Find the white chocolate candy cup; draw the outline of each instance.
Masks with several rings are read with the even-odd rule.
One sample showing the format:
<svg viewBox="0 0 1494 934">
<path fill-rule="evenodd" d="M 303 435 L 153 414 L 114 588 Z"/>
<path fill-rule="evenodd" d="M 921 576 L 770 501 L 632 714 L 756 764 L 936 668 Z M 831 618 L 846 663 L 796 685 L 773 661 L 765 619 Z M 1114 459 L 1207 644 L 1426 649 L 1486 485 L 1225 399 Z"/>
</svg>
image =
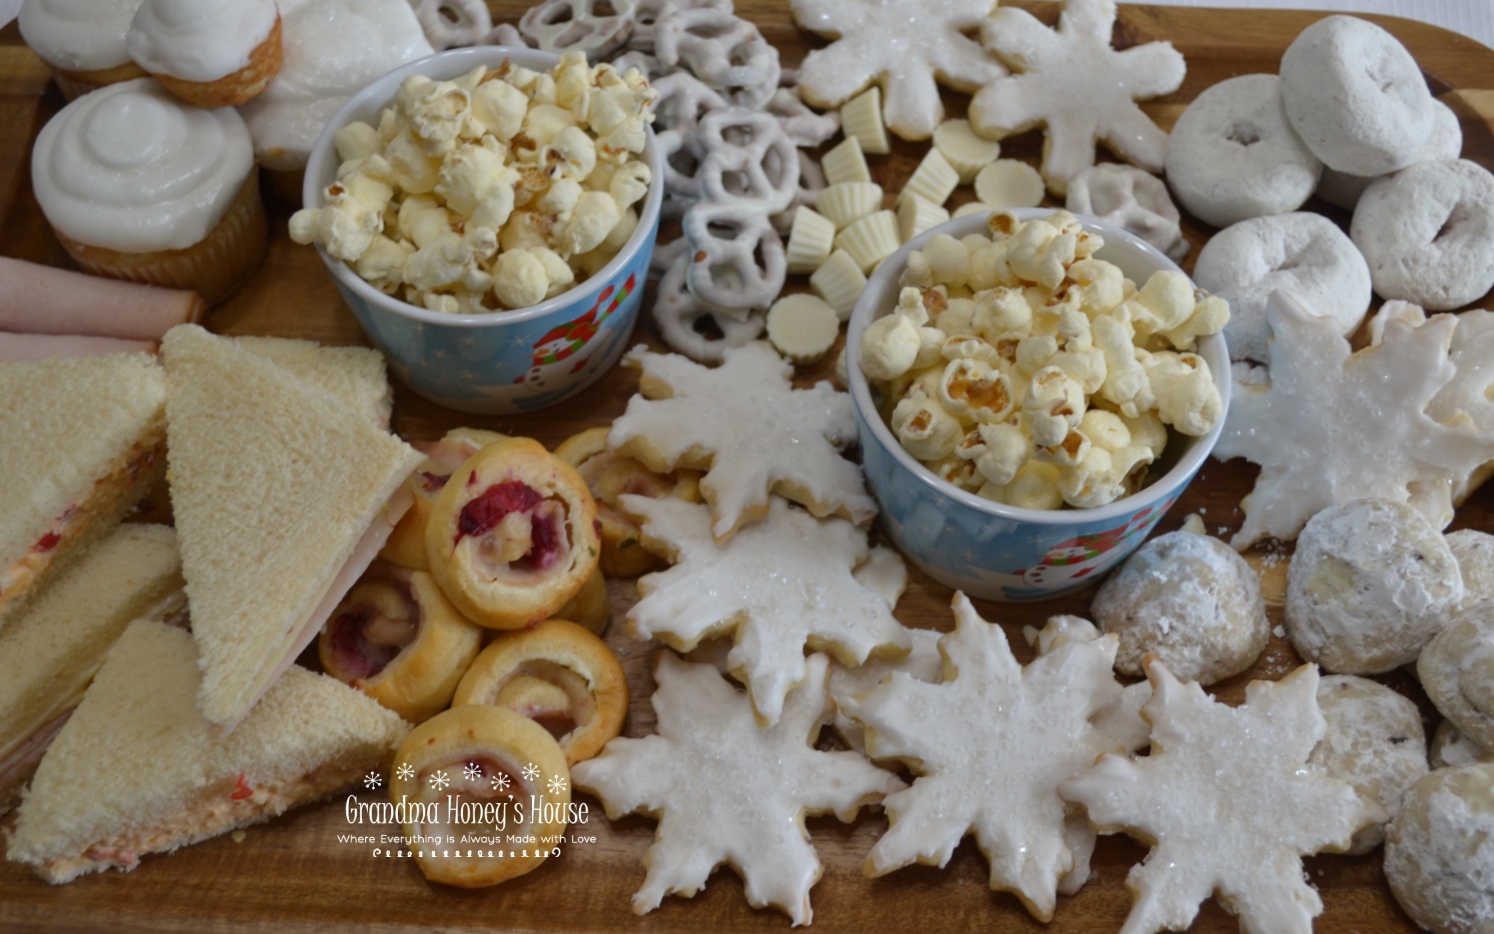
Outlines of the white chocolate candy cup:
<svg viewBox="0 0 1494 934">
<path fill-rule="evenodd" d="M 869 182 L 843 182 L 829 185 L 816 196 L 815 207 L 820 214 L 833 223 L 837 232 L 882 208 L 884 194 L 881 187 Z"/>
<path fill-rule="evenodd" d="M 785 249 L 788 274 L 812 274 L 831 256 L 836 229 L 834 223 L 813 209 L 801 205 L 796 210 Z"/>
<path fill-rule="evenodd" d="M 890 145 L 881 114 L 881 88 L 874 84 L 865 91 L 848 101 L 840 110 L 842 130 L 845 136 L 857 140 L 863 153 L 885 154 L 890 152 Z"/>
<path fill-rule="evenodd" d="M 924 198 L 932 204 L 943 206 L 959 183 L 959 175 L 937 148 L 931 148 L 905 184 L 901 197 L 911 193 Z"/>
<path fill-rule="evenodd" d="M 806 365 L 821 359 L 833 346 L 838 335 L 841 320 L 835 309 L 822 299 L 810 294 L 798 293 L 780 298 L 768 311 L 766 321 L 767 336 L 774 348 L 797 365 Z"/>
<path fill-rule="evenodd" d="M 838 234 L 835 241 L 836 250 L 844 249 L 866 274 L 883 260 L 895 252 L 900 244 L 895 213 L 889 210 L 876 212 L 861 218 Z"/>
<path fill-rule="evenodd" d="M 999 210 L 1018 208 L 1034 208 L 1040 204 L 1046 192 L 1046 187 L 1039 172 L 1026 163 L 1016 160 L 1005 159 L 992 162 L 981 169 L 975 178 L 974 187 L 978 200 L 989 208 Z"/>
<path fill-rule="evenodd" d="M 868 281 L 860 266 L 845 249 L 836 249 L 810 278 L 811 289 L 836 311 L 841 321 L 848 319 Z"/>
<path fill-rule="evenodd" d="M 821 166 L 828 184 L 833 185 L 848 182 L 871 182 L 872 180 L 859 140 L 853 136 L 848 136 L 844 141 L 826 152 L 821 161 Z"/>
<path fill-rule="evenodd" d="M 924 231 L 950 220 L 950 212 L 939 205 L 935 205 L 918 195 L 910 194 L 900 199 L 897 209 L 897 216 L 900 240 L 905 243 Z"/>
<path fill-rule="evenodd" d="M 986 139 L 975 133 L 968 120 L 947 120 L 934 130 L 933 143 L 959 175 L 961 184 L 971 184 L 981 168 L 999 158 L 1001 148 L 999 142 Z"/>
</svg>

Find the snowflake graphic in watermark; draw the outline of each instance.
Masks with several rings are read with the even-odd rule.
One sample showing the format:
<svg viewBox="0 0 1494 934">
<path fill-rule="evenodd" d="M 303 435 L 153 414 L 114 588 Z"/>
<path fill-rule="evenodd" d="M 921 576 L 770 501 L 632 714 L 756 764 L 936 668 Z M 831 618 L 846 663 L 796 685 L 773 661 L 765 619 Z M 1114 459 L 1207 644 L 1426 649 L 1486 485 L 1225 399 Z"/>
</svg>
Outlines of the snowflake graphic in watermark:
<svg viewBox="0 0 1494 934">
<path fill-rule="evenodd" d="M 382 785 L 382 777 L 376 772 L 371 771 L 365 776 L 364 781 L 365 786 L 370 789 L 376 789 Z"/>
<path fill-rule="evenodd" d="M 558 776 L 552 776 L 548 781 L 547 785 L 551 793 L 557 795 L 565 791 L 567 784 L 566 780 Z"/>
<path fill-rule="evenodd" d="M 407 781 L 414 777 L 414 769 L 407 764 L 403 763 L 398 766 L 395 775 L 401 780 Z"/>
<path fill-rule="evenodd" d="M 491 781 L 491 785 L 493 789 L 502 792 L 508 788 L 510 781 L 506 775 L 499 773 Z"/>
<path fill-rule="evenodd" d="M 539 776 L 540 772 L 539 768 L 529 762 L 522 770 L 522 775 L 527 780 L 533 781 Z"/>
<path fill-rule="evenodd" d="M 449 779 L 444 771 L 438 771 L 430 776 L 429 781 L 430 786 L 436 790 L 444 789 L 449 783 Z"/>
<path fill-rule="evenodd" d="M 481 767 L 475 763 L 470 762 L 464 767 L 463 774 L 468 781 L 473 781 L 482 777 L 483 771 Z"/>
</svg>

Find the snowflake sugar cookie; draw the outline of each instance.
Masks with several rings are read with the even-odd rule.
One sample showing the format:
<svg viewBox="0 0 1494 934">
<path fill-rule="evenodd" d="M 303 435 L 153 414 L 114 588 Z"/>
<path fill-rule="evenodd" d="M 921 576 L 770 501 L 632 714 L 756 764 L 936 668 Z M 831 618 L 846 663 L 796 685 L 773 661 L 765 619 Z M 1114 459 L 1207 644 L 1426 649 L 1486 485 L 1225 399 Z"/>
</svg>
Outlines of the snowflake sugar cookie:
<svg viewBox="0 0 1494 934">
<path fill-rule="evenodd" d="M 1042 172 L 1052 192 L 1063 196 L 1069 180 L 1095 162 L 1095 142 L 1102 139 L 1118 156 L 1156 175 L 1163 171 L 1168 137 L 1134 102 L 1172 92 L 1181 85 L 1186 69 L 1183 57 L 1169 42 L 1151 42 L 1116 52 L 1110 45 L 1116 14 L 1115 0 L 1065 0 L 1056 30 L 1050 29 L 1023 9 L 1001 7 L 982 24 L 982 42 L 1020 73 L 988 83 L 971 101 L 968 118 L 980 134 L 997 139 L 1046 124 Z"/>
<path fill-rule="evenodd" d="M 1120 746 L 1091 725 L 1090 719 L 1122 696 L 1111 670 L 1118 642 L 1115 637 L 1064 641 L 1024 669 L 1013 657 L 1002 628 L 982 621 L 964 594 L 956 593 L 953 603 L 957 629 L 939 640 L 944 680 L 938 684 L 922 683 L 901 672 L 874 690 L 850 700 L 845 711 L 864 726 L 867 751 L 873 757 L 902 759 L 919 776 L 910 788 L 889 796 L 884 803 L 891 825 L 870 852 L 865 871 L 875 877 L 916 862 L 944 867 L 962 837 L 971 831 L 990 864 L 990 888 L 1014 892 L 1035 918 L 1051 920 L 1059 881 L 1075 863 L 1064 833 L 1068 806 L 1057 794 L 1058 782 L 1089 767 L 1102 752 L 1121 752 Z"/>
<path fill-rule="evenodd" d="M 629 633 L 640 640 L 656 636 L 681 652 L 690 650 L 703 639 L 732 634 L 736 643 L 727 658 L 728 668 L 748 685 L 755 709 L 766 724 L 778 722 L 787 693 L 805 677 L 804 646 L 831 651 L 846 665 L 859 665 L 870 656 L 901 656 L 911 648 L 908 633 L 896 620 L 885 597 L 857 581 L 851 570 L 869 558 L 865 533 L 842 519 L 818 520 L 774 496 L 766 517 L 719 544 L 712 538 L 707 507 L 678 500 L 626 495 L 618 498 L 623 510 L 639 519 L 644 546 L 676 562 L 669 570 L 644 576 L 638 582 L 640 599 L 628 613 Z"/>
<path fill-rule="evenodd" d="M 1086 806 L 1092 823 L 1108 832 L 1123 830 L 1154 847 L 1144 862 L 1133 867 L 1126 881 L 1135 901 L 1121 934 L 1150 934 L 1161 929 L 1184 930 L 1192 924 L 1200 904 L 1213 894 L 1227 911 L 1240 917 L 1241 931 L 1280 934 L 1309 934 L 1323 904 L 1305 879 L 1300 857 L 1325 850 L 1343 852 L 1355 831 L 1385 817 L 1380 807 L 1357 796 L 1352 786 L 1305 765 L 1326 727 L 1315 697 L 1319 680 L 1316 666 L 1305 665 L 1278 682 L 1254 681 L 1247 686 L 1245 705 L 1233 708 L 1211 700 L 1196 682 L 1180 683 L 1154 658 L 1146 668 L 1154 692 L 1142 715 L 1152 723 L 1150 756 L 1134 760 L 1106 754 L 1092 769 L 1059 785 L 1062 797 Z"/>
<path fill-rule="evenodd" d="M 755 907 L 774 906 L 788 913 L 794 925 L 811 923 L 809 891 L 821 874 L 821 864 L 803 825 L 806 815 L 834 813 L 844 822 L 853 819 L 858 808 L 904 786 L 895 776 L 872 765 L 856 752 L 820 752 L 811 747 L 830 712 L 826 689 L 828 657 L 816 654 L 807 659 L 808 678 L 786 701 L 783 716 L 775 726 L 761 730 L 745 697 L 709 665 L 686 663 L 667 651 L 660 654 L 654 677 L 659 687 L 652 698 L 659 733 L 641 739 L 613 738 L 600 756 L 572 767 L 572 782 L 601 798 L 611 819 L 637 811 L 659 819 L 655 840 L 643 860 L 648 874 L 631 904 L 638 915 L 652 911 L 666 894 L 695 895 L 718 864 L 728 863 L 743 877 L 748 902 Z"/>
<path fill-rule="evenodd" d="M 809 53 L 799 71 L 800 94 L 810 103 L 823 108 L 838 107 L 875 80 L 882 85 L 885 98 L 882 117 L 889 128 L 906 140 L 928 139 L 944 116 L 936 79 L 967 94 L 1008 72 L 962 32 L 979 26 L 995 5 L 994 0 L 790 0 L 795 19 L 805 29 L 837 40 L 826 48 Z"/>
<path fill-rule="evenodd" d="M 637 459 L 660 474 L 681 467 L 709 469 L 701 482 L 701 492 L 712 508 L 712 533 L 720 540 L 767 512 L 770 491 L 803 504 L 818 516 L 837 514 L 860 524 L 876 516 L 876 502 L 865 492 L 859 467 L 839 456 L 835 448 L 853 443 L 857 437 L 850 396 L 822 381 L 809 390 L 794 390 L 789 380 L 795 369 L 765 342 L 759 341 L 725 351 L 723 365 L 713 370 L 676 355 L 660 355 L 637 346 L 623 360 L 642 369 L 641 392 L 630 400 L 624 415 L 615 420 L 608 436 L 608 448 Z"/>
<path fill-rule="evenodd" d="M 1415 328 L 1398 319 L 1385 324 L 1383 342 L 1354 354 L 1332 319 L 1313 315 L 1283 292 L 1272 294 L 1266 312 L 1271 331 L 1269 384 L 1246 384 L 1236 381 L 1222 434 L 1213 453 L 1220 461 L 1242 456 L 1262 466 L 1253 492 L 1244 500 L 1245 521 L 1230 543 L 1242 551 L 1261 538 L 1294 539 L 1311 517 L 1327 507 L 1363 497 L 1412 504 L 1440 529 L 1452 519 L 1451 488 L 1494 457 L 1494 436 L 1467 425 L 1439 425 L 1423 409 L 1456 374 L 1447 352 L 1457 319 L 1440 315 Z"/>
<path fill-rule="evenodd" d="M 872 690 L 894 673 L 901 671 L 920 682 L 938 683 L 941 677 L 942 660 L 937 647 L 942 633 L 926 629 L 909 629 L 911 649 L 907 655 L 896 659 L 870 659 L 855 668 L 832 663 L 830 671 L 829 691 L 837 706 L 832 725 L 848 747 L 857 752 L 865 752 L 864 733 L 861 725 L 847 715 L 845 709 L 853 696 Z"/>
</svg>

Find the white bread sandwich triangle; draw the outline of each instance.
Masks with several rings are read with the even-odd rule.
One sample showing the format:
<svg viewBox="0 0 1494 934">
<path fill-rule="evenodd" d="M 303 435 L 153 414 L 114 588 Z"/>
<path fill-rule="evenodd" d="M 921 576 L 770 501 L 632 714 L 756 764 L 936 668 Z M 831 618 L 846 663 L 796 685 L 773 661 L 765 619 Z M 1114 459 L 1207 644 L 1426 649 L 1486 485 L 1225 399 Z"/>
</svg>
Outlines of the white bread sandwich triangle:
<svg viewBox="0 0 1494 934">
<path fill-rule="evenodd" d="M 423 456 L 340 401 L 312 387 L 266 359 L 192 324 L 173 328 L 162 342 L 168 380 L 169 472 L 172 504 L 203 673 L 199 705 L 209 721 L 231 730 L 314 637 L 341 598 L 372 561 L 409 503 L 409 496 L 390 499 Z"/>
<path fill-rule="evenodd" d="M 0 634 L 0 815 L 11 809 L 47 747 L 80 701 L 111 647 L 131 621 L 141 618 L 164 619 L 180 611 L 186 605 L 175 531 L 165 526 L 124 523 L 58 572 L 34 597 L 20 607 Z"/>
<path fill-rule="evenodd" d="M 155 358 L 147 354 L 118 354 L 101 357 L 54 359 L 37 362 L 0 364 L 0 469 L 0 630 L 10 612 L 81 541 L 107 533 L 163 473 L 165 377 Z"/>
<path fill-rule="evenodd" d="M 393 395 L 386 376 L 384 356 L 374 349 L 361 347 L 326 347 L 313 341 L 271 337 L 241 336 L 232 339 L 240 346 L 268 359 L 312 386 L 344 401 L 381 428 L 387 428 L 391 418 Z"/>
<path fill-rule="evenodd" d="M 8 844 L 8 859 L 31 864 L 43 878 L 56 884 L 111 867 L 132 870 L 142 854 L 170 851 L 243 826 L 260 822 L 355 784 L 365 772 L 379 768 L 410 728 L 397 715 L 335 679 L 298 667 L 290 668 L 232 734 L 225 735 L 201 716 L 196 705 L 200 677 L 193 637 L 181 630 L 143 619 L 132 624 L 117 641 L 89 691 L 44 758 L 21 805 Z"/>
</svg>

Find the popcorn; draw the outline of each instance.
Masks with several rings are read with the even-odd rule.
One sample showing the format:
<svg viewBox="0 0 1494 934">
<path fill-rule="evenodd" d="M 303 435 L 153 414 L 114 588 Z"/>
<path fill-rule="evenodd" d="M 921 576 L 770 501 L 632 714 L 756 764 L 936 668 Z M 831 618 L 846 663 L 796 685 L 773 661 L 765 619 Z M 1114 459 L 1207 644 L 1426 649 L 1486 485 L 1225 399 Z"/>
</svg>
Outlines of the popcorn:
<svg viewBox="0 0 1494 934">
<path fill-rule="evenodd" d="M 333 139 L 343 164 L 323 206 L 300 211 L 291 219 L 292 238 L 301 243 L 319 242 L 378 288 L 426 308 L 453 313 L 479 313 L 501 308 L 521 308 L 558 294 L 603 267 L 623 247 L 639 222 L 634 206 L 644 198 L 653 179 L 647 165 L 633 157 L 642 150 L 656 92 L 637 71 L 623 75 L 610 65 L 589 66 L 581 53 L 567 53 L 548 74 L 507 65 L 493 71 L 480 67 L 449 82 L 413 75 L 406 78 L 376 124 L 354 123 L 339 129 Z"/>
<path fill-rule="evenodd" d="M 906 448 L 941 478 L 992 500 L 1032 508 L 1095 508 L 1135 492 L 1168 443 L 1168 425 L 1185 435 L 1204 435 L 1223 419 L 1222 402 L 1207 363 L 1193 351 L 1198 337 L 1218 332 L 1228 319 L 1228 304 L 1194 288 L 1182 274 L 1159 271 L 1139 289 L 1117 267 L 1092 256 L 1104 243 L 1064 210 L 1026 224 L 1009 211 L 991 214 L 986 235 L 937 236 L 907 258 L 897 309 L 869 326 L 862 339 L 862 369 L 883 394 L 883 413 Z"/>
</svg>

